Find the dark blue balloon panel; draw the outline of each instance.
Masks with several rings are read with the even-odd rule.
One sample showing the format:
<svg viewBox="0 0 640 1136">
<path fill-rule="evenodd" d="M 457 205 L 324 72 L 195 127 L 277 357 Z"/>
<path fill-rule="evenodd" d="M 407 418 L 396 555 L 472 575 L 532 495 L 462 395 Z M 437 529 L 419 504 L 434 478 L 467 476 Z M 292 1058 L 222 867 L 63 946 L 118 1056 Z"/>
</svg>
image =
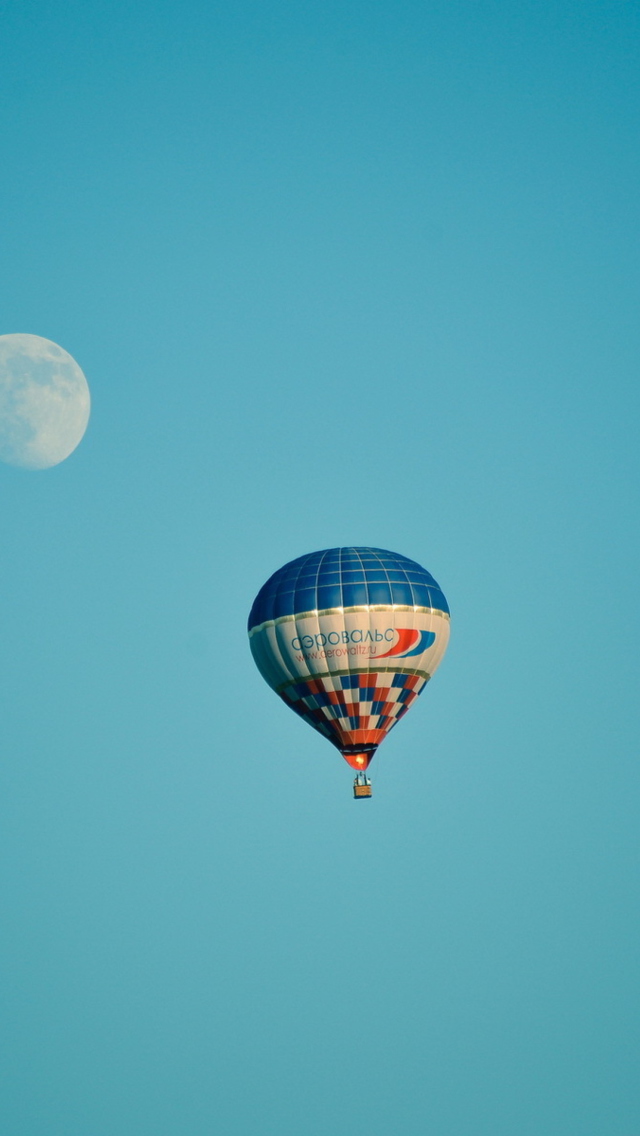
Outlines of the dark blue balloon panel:
<svg viewBox="0 0 640 1136">
<path fill-rule="evenodd" d="M 432 608 L 449 613 L 447 602 L 435 579 L 415 561 L 390 551 L 366 547 L 351 548 L 347 547 L 318 551 L 293 560 L 274 573 L 261 589 L 254 602 L 249 619 L 249 630 L 267 621 L 288 615 L 329 608 L 392 604 Z"/>
</svg>

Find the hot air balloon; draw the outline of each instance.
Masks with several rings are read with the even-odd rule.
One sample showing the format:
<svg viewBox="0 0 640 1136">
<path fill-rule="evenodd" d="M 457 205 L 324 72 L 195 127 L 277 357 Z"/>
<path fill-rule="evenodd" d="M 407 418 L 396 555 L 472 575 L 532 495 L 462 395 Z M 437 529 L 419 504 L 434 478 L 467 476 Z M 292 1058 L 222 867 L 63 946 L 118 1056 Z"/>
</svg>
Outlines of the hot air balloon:
<svg viewBox="0 0 640 1136">
<path fill-rule="evenodd" d="M 366 771 L 378 746 L 422 692 L 444 656 L 449 636 L 450 617 L 447 601 L 433 577 L 415 561 L 390 551 L 365 547 L 345 547 L 314 552 L 291 561 L 275 572 L 260 590 L 251 609 L 248 626 L 252 654 L 262 676 L 285 703 L 331 742 L 355 771 L 354 796 L 358 799 L 371 797 L 371 785 Z"/>
</svg>

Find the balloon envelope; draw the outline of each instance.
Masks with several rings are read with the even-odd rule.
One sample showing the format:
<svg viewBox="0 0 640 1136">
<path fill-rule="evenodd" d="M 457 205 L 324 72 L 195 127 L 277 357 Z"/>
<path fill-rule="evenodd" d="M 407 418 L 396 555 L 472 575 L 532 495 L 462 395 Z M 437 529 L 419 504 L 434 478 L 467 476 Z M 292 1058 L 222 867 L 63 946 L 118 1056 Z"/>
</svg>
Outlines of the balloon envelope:
<svg viewBox="0 0 640 1136">
<path fill-rule="evenodd" d="M 257 666 L 266 681 L 295 712 L 331 741 L 355 769 L 366 769 L 378 745 L 414 702 L 443 659 L 449 636 L 449 608 L 441 589 L 432 576 L 416 562 L 398 554 L 377 548 L 353 547 L 324 550 L 303 556 L 283 566 L 263 585 L 254 602 L 248 624 L 251 649 Z"/>
</svg>

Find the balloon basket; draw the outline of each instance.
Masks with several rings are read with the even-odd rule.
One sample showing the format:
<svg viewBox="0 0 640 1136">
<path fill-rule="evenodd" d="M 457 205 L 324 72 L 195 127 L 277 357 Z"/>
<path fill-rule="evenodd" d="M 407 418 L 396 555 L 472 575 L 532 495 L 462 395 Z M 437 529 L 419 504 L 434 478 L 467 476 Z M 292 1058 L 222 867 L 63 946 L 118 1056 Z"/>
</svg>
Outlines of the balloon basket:
<svg viewBox="0 0 640 1136">
<path fill-rule="evenodd" d="M 354 799 L 362 799 L 371 798 L 372 794 L 372 789 L 371 782 L 367 775 L 359 772 L 354 780 Z"/>
</svg>

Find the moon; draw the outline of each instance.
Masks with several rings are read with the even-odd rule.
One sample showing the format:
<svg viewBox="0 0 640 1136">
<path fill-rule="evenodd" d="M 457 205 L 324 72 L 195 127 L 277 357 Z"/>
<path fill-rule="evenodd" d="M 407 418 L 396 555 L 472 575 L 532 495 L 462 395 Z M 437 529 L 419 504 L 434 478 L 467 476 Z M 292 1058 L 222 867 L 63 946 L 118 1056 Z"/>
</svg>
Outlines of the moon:
<svg viewBox="0 0 640 1136">
<path fill-rule="evenodd" d="M 48 339 L 33 334 L 8 334 L 0 336 L 0 460 L 8 464 L 31 470 L 50 468 L 65 460 L 76 448 L 84 435 L 90 415 L 90 394 L 86 378 L 75 360 L 62 348 Z"/>
</svg>

